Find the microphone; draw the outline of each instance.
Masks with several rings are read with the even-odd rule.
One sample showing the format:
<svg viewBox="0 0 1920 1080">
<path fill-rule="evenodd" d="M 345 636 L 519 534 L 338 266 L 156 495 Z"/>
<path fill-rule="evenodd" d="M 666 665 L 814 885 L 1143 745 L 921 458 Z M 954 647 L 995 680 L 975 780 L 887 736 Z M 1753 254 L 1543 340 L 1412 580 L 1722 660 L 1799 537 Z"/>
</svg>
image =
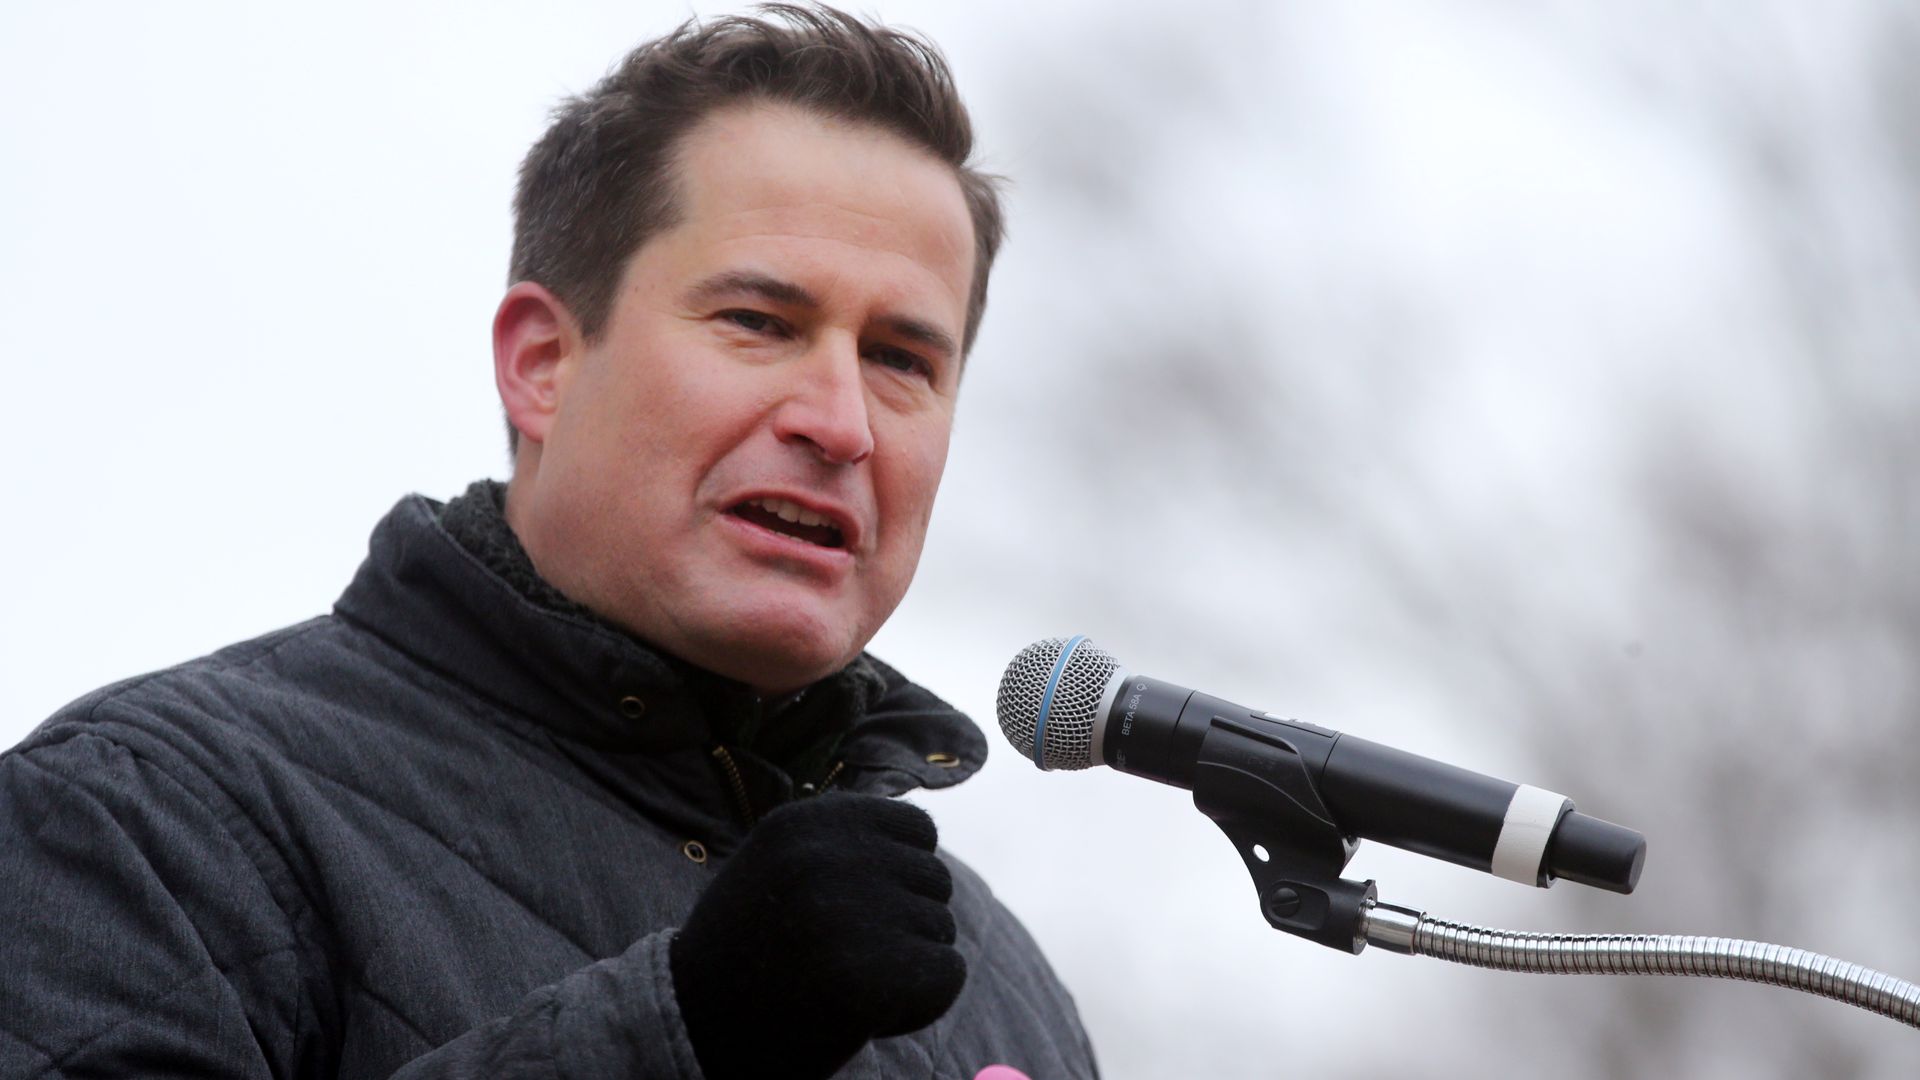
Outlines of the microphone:
<svg viewBox="0 0 1920 1080">
<path fill-rule="evenodd" d="M 1099 764 L 1195 792 L 1197 774 L 1289 778 L 1304 770 L 1305 788 L 1293 787 L 1286 798 L 1312 819 L 1331 823 L 1345 838 L 1366 838 L 1543 888 L 1562 878 L 1620 893 L 1633 892 L 1645 857 L 1645 837 L 1630 829 L 1580 813 L 1567 797 L 1532 786 L 1510 783 L 1349 735 L 1254 710 L 1175 684 L 1128 673 L 1110 653 L 1081 636 L 1037 641 L 1012 659 L 999 686 L 996 712 L 1007 740 L 1043 770 L 1085 768 Z"/>
</svg>

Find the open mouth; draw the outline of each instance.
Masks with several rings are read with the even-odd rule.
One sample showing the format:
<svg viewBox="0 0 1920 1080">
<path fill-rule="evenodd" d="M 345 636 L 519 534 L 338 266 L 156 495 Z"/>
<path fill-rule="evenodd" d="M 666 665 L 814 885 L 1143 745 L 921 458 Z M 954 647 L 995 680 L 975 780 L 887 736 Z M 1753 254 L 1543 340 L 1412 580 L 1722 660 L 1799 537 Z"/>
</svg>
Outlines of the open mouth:
<svg viewBox="0 0 1920 1080">
<path fill-rule="evenodd" d="M 822 547 L 837 549 L 844 547 L 843 533 L 824 516 L 789 501 L 775 498 L 761 498 L 746 501 L 732 508 L 729 513 L 761 527 Z"/>
</svg>

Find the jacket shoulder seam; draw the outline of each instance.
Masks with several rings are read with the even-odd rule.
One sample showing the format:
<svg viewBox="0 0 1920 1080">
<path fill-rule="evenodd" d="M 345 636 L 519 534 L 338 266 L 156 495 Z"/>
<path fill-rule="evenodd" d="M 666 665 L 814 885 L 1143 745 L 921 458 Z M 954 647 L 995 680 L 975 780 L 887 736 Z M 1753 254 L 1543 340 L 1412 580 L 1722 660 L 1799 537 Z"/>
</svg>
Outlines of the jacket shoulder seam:
<svg viewBox="0 0 1920 1080">
<path fill-rule="evenodd" d="M 65 1065 L 96 1043 L 141 1017 L 142 1013 L 134 1011 L 61 1052 L 57 1057 L 10 1028 L 4 1030 L 47 1059 L 47 1064 L 31 1077 L 47 1076 L 50 1072 L 63 1077 L 67 1075 Z M 157 1002 L 173 998 L 187 991 L 201 981 L 214 975 L 226 978 L 233 972 L 280 954 L 295 951 L 290 944 L 258 952 L 230 965 L 224 966 L 215 965 L 211 973 L 193 976 L 183 979 L 154 996 L 150 1001 Z"/>
<path fill-rule="evenodd" d="M 121 816 L 71 776 L 40 761 L 46 751 L 82 739 L 91 739 L 127 753 L 130 757 L 154 769 L 157 775 L 178 789 L 221 825 L 227 840 L 237 849 L 242 860 L 253 870 L 282 920 L 286 940 L 232 961 L 222 962 L 209 950 L 197 920 L 182 907 L 180 912 L 195 933 L 200 954 L 206 957 L 213 974 L 223 978 L 270 957 L 290 953 L 298 957 L 298 936 L 293 929 L 293 922 L 245 844 L 235 835 L 226 817 L 217 812 L 195 788 L 174 775 L 166 766 L 120 741 L 94 730 L 77 730 L 57 742 L 35 746 L 19 754 L 18 760 L 63 786 L 77 797 L 91 802 L 118 824 Z M 9 1033 L 48 1059 L 48 1067 L 61 1076 L 67 1075 L 62 1064 L 141 1015 L 136 1010 L 56 1054 L 8 1028 Z M 170 999 L 210 975 L 204 973 L 185 977 L 158 994 L 154 1000 Z"/>
</svg>

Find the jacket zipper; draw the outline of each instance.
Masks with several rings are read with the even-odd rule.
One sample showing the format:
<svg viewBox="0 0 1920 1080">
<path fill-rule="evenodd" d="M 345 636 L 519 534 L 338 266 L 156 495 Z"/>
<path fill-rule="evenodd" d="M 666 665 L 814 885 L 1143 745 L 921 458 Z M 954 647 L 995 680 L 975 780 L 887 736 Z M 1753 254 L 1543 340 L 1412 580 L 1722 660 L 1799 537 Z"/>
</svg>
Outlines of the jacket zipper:
<svg viewBox="0 0 1920 1080">
<path fill-rule="evenodd" d="M 758 816 L 753 810 L 736 762 L 724 745 L 716 745 L 710 755 L 718 762 L 727 778 L 740 815 L 749 828 L 756 824 Z M 835 761 L 832 767 L 815 789 L 815 794 L 822 794 L 830 789 L 845 767 L 845 760 Z"/>
<path fill-rule="evenodd" d="M 839 760 L 834 763 L 831 769 L 816 788 L 816 793 L 825 793 L 835 781 L 843 769 L 845 764 L 844 760 Z"/>
<path fill-rule="evenodd" d="M 750 828 L 756 823 L 757 817 L 752 808 L 738 767 L 729 751 L 723 745 L 715 745 L 711 755 L 717 760 L 728 779 L 740 813 L 745 824 Z"/>
</svg>

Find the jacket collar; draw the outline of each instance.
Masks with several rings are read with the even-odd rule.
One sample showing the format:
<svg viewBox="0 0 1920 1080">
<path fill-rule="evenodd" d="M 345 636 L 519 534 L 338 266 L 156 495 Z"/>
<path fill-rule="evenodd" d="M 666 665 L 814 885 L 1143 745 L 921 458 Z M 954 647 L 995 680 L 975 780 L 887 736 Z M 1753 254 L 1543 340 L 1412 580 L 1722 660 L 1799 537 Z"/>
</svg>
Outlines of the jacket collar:
<svg viewBox="0 0 1920 1080">
<path fill-rule="evenodd" d="M 763 707 L 748 688 L 661 654 L 585 612 L 539 603 L 503 578 L 441 526 L 441 504 L 416 494 L 402 499 L 374 530 L 367 559 L 335 606 L 336 615 L 368 630 L 414 660 L 557 736 L 609 751 L 655 753 L 715 746 L 717 714 Z M 970 777 L 986 759 L 986 741 L 973 722 L 938 698 L 864 653 L 852 666 L 804 690 L 792 709 L 827 710 L 847 729 L 836 752 L 843 771 L 837 786 L 890 795 L 916 787 L 944 788 Z"/>
</svg>

